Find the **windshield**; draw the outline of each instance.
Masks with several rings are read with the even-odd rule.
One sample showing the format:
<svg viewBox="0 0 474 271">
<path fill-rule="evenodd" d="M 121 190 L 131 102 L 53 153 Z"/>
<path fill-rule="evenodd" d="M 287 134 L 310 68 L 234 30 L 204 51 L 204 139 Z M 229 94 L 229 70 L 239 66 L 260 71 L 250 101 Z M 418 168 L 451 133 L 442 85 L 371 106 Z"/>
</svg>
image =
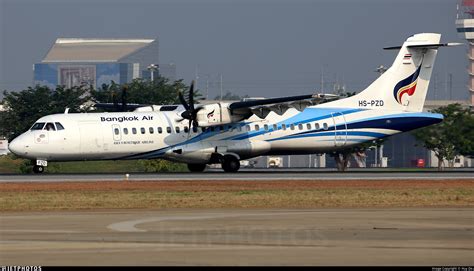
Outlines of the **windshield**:
<svg viewBox="0 0 474 271">
<path fill-rule="evenodd" d="M 37 122 L 39 123 L 35 123 L 31 128 L 31 130 L 42 130 L 43 126 L 44 128 L 45 123 L 43 122 Z"/>
</svg>

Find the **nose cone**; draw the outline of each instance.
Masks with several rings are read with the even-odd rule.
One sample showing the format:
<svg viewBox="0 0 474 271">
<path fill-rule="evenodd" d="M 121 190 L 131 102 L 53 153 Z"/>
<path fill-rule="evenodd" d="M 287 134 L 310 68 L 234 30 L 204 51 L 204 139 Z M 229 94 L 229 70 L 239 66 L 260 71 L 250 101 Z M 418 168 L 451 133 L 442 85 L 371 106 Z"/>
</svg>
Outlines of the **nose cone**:
<svg viewBox="0 0 474 271">
<path fill-rule="evenodd" d="M 20 136 L 16 138 L 11 142 L 10 142 L 8 147 L 11 152 L 19 156 L 21 156 L 25 151 L 25 147 L 22 141 L 22 136 Z"/>
</svg>

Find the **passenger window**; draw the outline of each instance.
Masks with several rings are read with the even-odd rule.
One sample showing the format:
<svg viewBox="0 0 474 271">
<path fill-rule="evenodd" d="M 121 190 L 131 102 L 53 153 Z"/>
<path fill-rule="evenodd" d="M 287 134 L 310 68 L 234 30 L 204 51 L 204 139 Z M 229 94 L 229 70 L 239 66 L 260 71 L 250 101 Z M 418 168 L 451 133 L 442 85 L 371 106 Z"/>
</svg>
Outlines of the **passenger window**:
<svg viewBox="0 0 474 271">
<path fill-rule="evenodd" d="M 242 131 L 242 127 L 240 126 L 238 126 L 237 129 L 238 132 L 241 132 Z"/>
<path fill-rule="evenodd" d="M 264 130 L 267 131 L 268 131 L 268 125 L 266 123 L 264 126 Z"/>
<path fill-rule="evenodd" d="M 315 129 L 318 130 L 320 129 L 319 123 L 315 123 Z"/>
<path fill-rule="evenodd" d="M 145 128 L 141 127 L 141 128 L 140 131 L 141 129 L 141 134 L 145 134 Z"/>
<path fill-rule="evenodd" d="M 166 129 L 167 133 L 170 134 L 171 132 L 171 127 L 168 126 Z"/>
<path fill-rule="evenodd" d="M 298 124 L 298 128 L 299 130 L 303 130 L 303 124 L 299 123 L 301 124 Z"/>
<path fill-rule="evenodd" d="M 137 134 L 137 132 L 136 128 L 132 128 L 132 132 L 133 134 Z"/>
<path fill-rule="evenodd" d="M 195 126 L 193 126 L 192 129 L 193 133 L 197 133 L 198 132 L 198 128 Z"/>
<path fill-rule="evenodd" d="M 184 132 L 187 133 L 189 132 L 189 130 L 188 126 L 185 126 L 184 128 Z"/>
<path fill-rule="evenodd" d="M 286 124 L 282 124 L 282 129 L 285 130 L 286 130 Z"/>
<path fill-rule="evenodd" d="M 234 126 L 229 125 L 228 128 L 229 132 L 232 132 L 234 130 Z"/>
<path fill-rule="evenodd" d="M 115 135 L 119 135 L 120 132 L 118 128 L 115 128 L 114 131 Z"/>
<path fill-rule="evenodd" d="M 250 131 L 251 130 L 250 125 L 246 125 L 246 131 Z"/>
<path fill-rule="evenodd" d="M 255 130 L 258 131 L 259 131 L 259 127 L 260 129 L 259 125 L 255 125 Z"/>
<path fill-rule="evenodd" d="M 60 130 L 64 130 L 64 127 L 62 126 L 63 125 L 58 122 L 55 122 L 58 132 Z"/>
<path fill-rule="evenodd" d="M 308 130 L 311 130 L 312 126 L 311 128 L 311 123 L 307 123 L 307 125 L 306 125 Z"/>
<path fill-rule="evenodd" d="M 53 123 L 47 123 L 44 129 L 48 131 L 56 131 L 56 129 Z"/>
<path fill-rule="evenodd" d="M 154 133 L 154 128 L 153 127 L 149 127 L 149 133 L 152 134 Z"/>
<path fill-rule="evenodd" d="M 224 126 L 219 126 L 219 130 L 222 131 L 224 130 Z"/>
<path fill-rule="evenodd" d="M 163 132 L 162 127 L 158 127 L 157 129 L 159 134 L 161 134 Z"/>
<path fill-rule="evenodd" d="M 126 136 L 128 133 L 128 129 L 126 128 L 124 128 L 123 131 Z"/>
<path fill-rule="evenodd" d="M 177 125 L 175 128 L 176 133 L 180 133 L 180 129 Z"/>
<path fill-rule="evenodd" d="M 277 124 L 273 124 L 273 129 L 274 131 L 278 130 L 278 128 Z"/>
<path fill-rule="evenodd" d="M 294 130 L 295 129 L 295 125 L 293 124 L 290 125 L 291 130 Z"/>
<path fill-rule="evenodd" d="M 328 130 L 328 124 L 327 123 L 323 123 L 323 128 L 324 130 Z"/>
<path fill-rule="evenodd" d="M 45 124 L 46 123 L 40 122 L 39 123 L 35 123 L 31 128 L 31 130 L 42 130 Z"/>
</svg>

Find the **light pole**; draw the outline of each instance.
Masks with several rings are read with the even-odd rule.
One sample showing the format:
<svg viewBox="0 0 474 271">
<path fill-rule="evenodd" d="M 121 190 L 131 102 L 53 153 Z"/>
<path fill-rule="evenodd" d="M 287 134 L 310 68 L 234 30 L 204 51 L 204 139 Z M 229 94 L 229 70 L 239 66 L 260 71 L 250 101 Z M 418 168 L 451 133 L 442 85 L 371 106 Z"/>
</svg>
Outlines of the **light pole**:
<svg viewBox="0 0 474 271">
<path fill-rule="evenodd" d="M 158 70 L 158 66 L 159 65 L 151 64 L 146 68 L 150 71 L 151 78 L 151 82 L 155 81 L 154 80 L 154 71 Z"/>
</svg>

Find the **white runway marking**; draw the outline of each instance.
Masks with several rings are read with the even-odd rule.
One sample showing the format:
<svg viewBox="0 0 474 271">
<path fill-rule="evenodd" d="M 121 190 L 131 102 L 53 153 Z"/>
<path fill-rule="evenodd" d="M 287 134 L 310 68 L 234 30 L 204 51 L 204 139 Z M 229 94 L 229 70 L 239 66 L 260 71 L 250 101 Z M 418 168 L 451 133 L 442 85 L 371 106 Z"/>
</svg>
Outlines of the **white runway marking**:
<svg viewBox="0 0 474 271">
<path fill-rule="evenodd" d="M 231 214 L 233 215 L 225 214 L 204 215 L 198 216 L 177 216 L 157 217 L 147 218 L 135 220 L 131 220 L 114 223 L 107 226 L 107 228 L 114 231 L 125 232 L 148 232 L 144 229 L 137 228 L 137 225 L 145 223 L 156 222 L 168 221 L 191 220 L 200 220 L 220 218 L 240 217 L 245 216 L 245 217 L 252 216 L 263 216 L 286 215 L 295 215 L 308 214 L 309 212 L 277 212 L 273 213 L 269 213 L 249 214 Z"/>
</svg>

